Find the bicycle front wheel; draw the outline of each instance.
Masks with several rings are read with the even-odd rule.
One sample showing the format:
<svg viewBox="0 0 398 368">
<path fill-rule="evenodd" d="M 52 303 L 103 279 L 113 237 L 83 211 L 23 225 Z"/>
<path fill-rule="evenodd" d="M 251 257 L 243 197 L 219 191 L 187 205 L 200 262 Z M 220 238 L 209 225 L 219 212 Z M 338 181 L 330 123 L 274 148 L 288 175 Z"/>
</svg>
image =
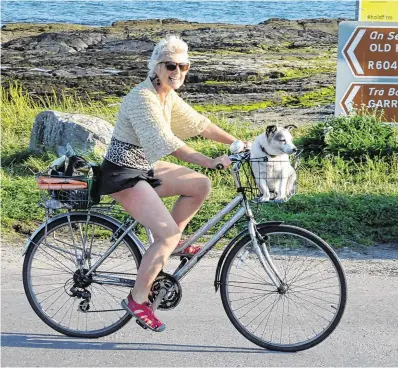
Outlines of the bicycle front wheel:
<svg viewBox="0 0 398 368">
<path fill-rule="evenodd" d="M 126 236 L 117 247 L 91 275 L 84 276 L 90 268 L 110 247 L 113 242 L 112 237 L 118 226 L 112 222 L 94 214 L 72 214 L 62 217 L 48 224 L 47 233 L 44 228 L 35 236 L 25 256 L 23 268 L 23 282 L 26 295 L 32 307 L 38 316 L 50 327 L 63 334 L 75 337 L 96 338 L 108 335 L 123 327 L 132 317 L 121 307 L 120 302 L 128 293 L 134 282 L 141 259 L 141 254 L 132 239 Z"/>
<path fill-rule="evenodd" d="M 266 247 L 272 261 L 283 283 L 281 287 L 275 286 L 261 264 L 249 235 L 244 236 L 229 253 L 222 268 L 220 291 L 224 308 L 230 320 L 242 335 L 254 343 L 267 349 L 288 352 L 304 350 L 317 345 L 330 335 L 340 321 L 344 311 L 347 295 L 345 274 L 335 253 L 327 243 L 309 231 L 288 225 L 271 225 L 263 227 L 259 226 L 258 230 L 265 242 L 259 247 Z"/>
</svg>

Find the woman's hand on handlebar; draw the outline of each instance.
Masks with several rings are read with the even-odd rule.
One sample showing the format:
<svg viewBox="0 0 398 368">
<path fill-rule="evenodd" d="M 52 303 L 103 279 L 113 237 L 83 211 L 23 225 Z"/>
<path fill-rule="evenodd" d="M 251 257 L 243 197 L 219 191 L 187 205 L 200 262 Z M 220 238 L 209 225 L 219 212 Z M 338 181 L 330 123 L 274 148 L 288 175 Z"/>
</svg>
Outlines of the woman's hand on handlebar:
<svg viewBox="0 0 398 368">
<path fill-rule="evenodd" d="M 212 169 L 219 169 L 217 170 L 227 169 L 232 163 L 232 162 L 228 156 L 229 155 L 223 155 L 221 156 L 216 158 L 212 160 Z"/>
</svg>

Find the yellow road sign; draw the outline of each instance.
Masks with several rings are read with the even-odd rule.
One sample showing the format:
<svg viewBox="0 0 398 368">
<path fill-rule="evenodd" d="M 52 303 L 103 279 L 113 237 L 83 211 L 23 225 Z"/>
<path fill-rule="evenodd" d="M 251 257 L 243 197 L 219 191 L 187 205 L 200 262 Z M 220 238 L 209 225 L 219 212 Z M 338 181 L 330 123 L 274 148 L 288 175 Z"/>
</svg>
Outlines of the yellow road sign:
<svg viewBox="0 0 398 368">
<path fill-rule="evenodd" d="M 398 0 L 358 0 L 358 21 L 387 22 L 398 22 Z"/>
</svg>

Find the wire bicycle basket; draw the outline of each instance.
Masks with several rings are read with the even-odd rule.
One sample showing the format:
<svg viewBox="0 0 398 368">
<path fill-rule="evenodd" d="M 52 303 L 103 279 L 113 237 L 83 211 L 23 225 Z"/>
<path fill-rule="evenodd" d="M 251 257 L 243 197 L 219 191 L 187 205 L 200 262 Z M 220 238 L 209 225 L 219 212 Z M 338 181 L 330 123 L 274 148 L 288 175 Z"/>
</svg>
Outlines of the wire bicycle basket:
<svg viewBox="0 0 398 368">
<path fill-rule="evenodd" d="M 236 174 L 238 191 L 242 193 L 246 199 L 255 203 L 265 203 L 270 202 L 281 203 L 286 202 L 297 193 L 298 184 L 297 175 L 300 165 L 301 150 L 294 155 L 289 156 L 288 160 L 283 161 L 266 156 L 258 158 L 249 158 L 241 163 L 236 170 Z"/>
<path fill-rule="evenodd" d="M 36 177 L 38 188 L 41 189 L 42 199 L 40 203 L 45 208 L 54 210 L 59 209 L 88 209 L 94 202 L 91 193 L 93 186 L 93 178 L 89 176 L 75 176 L 55 175 L 40 173 Z"/>
<path fill-rule="evenodd" d="M 36 179 L 39 189 L 41 189 L 42 199 L 39 205 L 51 211 L 63 209 L 74 210 L 88 209 L 92 206 L 100 202 L 100 198 L 97 192 L 97 180 L 100 174 L 99 165 L 95 163 L 89 162 L 82 156 L 77 155 L 73 147 L 68 144 L 64 147 L 59 147 L 56 152 L 62 155 L 52 162 L 49 168 L 44 172 L 36 174 Z"/>
</svg>

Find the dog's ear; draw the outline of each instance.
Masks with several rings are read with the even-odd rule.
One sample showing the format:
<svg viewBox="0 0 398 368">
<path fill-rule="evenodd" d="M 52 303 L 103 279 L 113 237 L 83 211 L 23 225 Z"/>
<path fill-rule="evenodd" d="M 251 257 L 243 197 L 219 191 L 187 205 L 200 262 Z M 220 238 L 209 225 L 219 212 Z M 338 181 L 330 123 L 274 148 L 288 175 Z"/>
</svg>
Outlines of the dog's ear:
<svg viewBox="0 0 398 368">
<path fill-rule="evenodd" d="M 290 130 L 294 128 L 297 129 L 297 126 L 296 126 L 292 124 L 284 126 L 284 129 L 287 129 L 290 133 Z"/>
<path fill-rule="evenodd" d="M 266 136 L 270 136 L 272 134 L 276 132 L 277 128 L 277 126 L 275 125 L 269 125 L 271 126 L 267 126 L 266 131 Z"/>
</svg>

